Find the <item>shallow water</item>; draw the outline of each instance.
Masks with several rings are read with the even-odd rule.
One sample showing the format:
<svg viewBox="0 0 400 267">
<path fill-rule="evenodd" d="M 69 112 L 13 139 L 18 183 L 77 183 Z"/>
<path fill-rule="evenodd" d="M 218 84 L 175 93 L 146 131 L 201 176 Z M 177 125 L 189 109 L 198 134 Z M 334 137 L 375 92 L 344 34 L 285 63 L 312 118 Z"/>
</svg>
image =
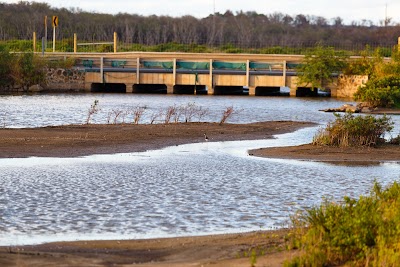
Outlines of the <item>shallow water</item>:
<svg viewBox="0 0 400 267">
<path fill-rule="evenodd" d="M 146 107 L 141 123 L 149 123 L 151 115 L 161 110 L 165 111 L 170 106 L 185 106 L 191 103 L 210 111 L 201 121 L 219 121 L 224 110 L 228 107 L 233 106 L 236 113 L 228 120 L 233 123 L 244 123 L 271 120 L 289 120 L 323 122 L 334 117 L 331 113 L 318 112 L 318 110 L 330 107 L 340 107 L 345 102 L 329 98 L 310 98 L 276 97 L 225 96 L 204 96 L 159 95 L 115 94 L 88 94 L 76 95 L 60 94 L 62 95 L 0 96 L 0 126 L 14 128 L 69 124 L 81 124 L 86 122 L 88 110 L 95 100 L 99 101 L 100 112 L 92 116 L 93 123 L 107 123 L 109 113 L 113 111 L 128 111 L 138 106 Z M 132 122 L 132 117 L 125 117 L 125 122 Z M 120 122 L 124 118 L 119 117 Z M 194 122 L 199 118 L 195 117 Z"/>
<path fill-rule="evenodd" d="M 248 156 L 247 149 L 274 146 L 295 145 L 310 142 L 318 127 L 299 130 L 295 133 L 280 135 L 277 139 L 267 140 L 189 144 L 139 153 L 100 155 L 67 159 L 49 158 L 0 159 L 0 245 L 19 245 L 61 240 L 126 239 L 208 234 L 280 228 L 287 225 L 289 216 L 299 209 L 320 203 L 322 196 L 339 200 L 345 194 L 353 197 L 367 193 L 375 179 L 385 185 L 400 178 L 400 165 L 396 163 L 387 163 L 371 166 L 339 166 L 331 164 L 292 160 L 265 159 Z M 242 123 L 256 121 L 293 119 L 325 123 L 332 118 L 332 114 L 317 112 L 321 107 L 342 105 L 340 101 L 327 99 L 317 100 L 286 98 L 204 97 L 180 97 L 101 95 L 84 95 L 78 96 L 60 96 L 44 96 L 9 98 L 0 98 L 16 119 L 9 127 L 31 127 L 57 124 L 76 123 L 85 118 L 85 110 L 94 98 L 99 99 L 103 109 L 126 105 L 141 104 L 166 107 L 172 104 L 184 104 L 191 102 L 209 107 L 212 114 L 217 114 L 229 104 L 242 109 L 231 121 Z M 25 111 L 19 113 L 10 108 L 11 103 Z M 50 115 L 52 109 L 58 109 L 57 115 Z M 47 109 L 40 106 L 38 102 L 46 103 Z"/>
<path fill-rule="evenodd" d="M 0 159 L 0 166 L 2 190 L 0 200 L 2 218 L 0 222 L 1 244 L 27 244 L 59 240 L 123 238 L 144 238 L 221 233 L 280 228 L 287 225 L 289 216 L 299 209 L 311 206 L 320 202 L 323 196 L 338 199 L 345 195 L 356 196 L 367 193 L 374 179 L 386 184 L 399 178 L 400 165 L 388 163 L 370 167 L 350 167 L 311 162 L 257 158 L 248 156 L 246 151 L 250 148 L 296 144 L 306 142 L 312 129 L 306 129 L 295 133 L 282 135 L 277 140 L 249 141 L 193 144 L 170 147 L 160 150 L 129 154 L 103 155 L 69 159 L 43 158 L 13 159 Z"/>
</svg>

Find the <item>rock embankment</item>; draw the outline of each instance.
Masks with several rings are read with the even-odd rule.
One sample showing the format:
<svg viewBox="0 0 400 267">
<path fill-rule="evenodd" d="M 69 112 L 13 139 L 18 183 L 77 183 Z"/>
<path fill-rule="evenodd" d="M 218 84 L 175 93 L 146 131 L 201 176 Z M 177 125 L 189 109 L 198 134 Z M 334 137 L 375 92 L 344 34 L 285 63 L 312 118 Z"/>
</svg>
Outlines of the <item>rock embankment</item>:
<svg viewBox="0 0 400 267">
<path fill-rule="evenodd" d="M 46 80 L 46 84 L 44 90 L 48 90 L 75 91 L 83 91 L 85 87 L 85 74 L 84 70 L 76 69 L 51 68 L 47 70 Z"/>
<path fill-rule="evenodd" d="M 319 111 L 330 112 L 343 112 L 362 113 L 372 113 L 372 112 L 377 109 L 372 107 L 367 103 L 363 102 L 359 103 L 355 104 L 357 105 L 351 104 L 345 104 L 338 108 L 330 108 L 322 110 Z"/>
</svg>

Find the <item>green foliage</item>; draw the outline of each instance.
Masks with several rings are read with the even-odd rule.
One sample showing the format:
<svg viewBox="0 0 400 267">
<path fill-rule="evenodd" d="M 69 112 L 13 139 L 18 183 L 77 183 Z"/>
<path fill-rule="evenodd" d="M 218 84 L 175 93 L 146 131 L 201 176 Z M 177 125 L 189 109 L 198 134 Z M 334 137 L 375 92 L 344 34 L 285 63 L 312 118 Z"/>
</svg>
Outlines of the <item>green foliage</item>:
<svg viewBox="0 0 400 267">
<path fill-rule="evenodd" d="M 41 84 L 45 82 L 45 61 L 42 59 L 36 56 L 31 52 L 29 53 L 13 54 L 3 47 L 0 46 L 0 86 L 3 87 L 10 86 L 12 87 L 16 85 L 26 88 L 32 85 L 37 84 Z"/>
<path fill-rule="evenodd" d="M 292 244 L 300 249 L 304 253 L 290 262 L 286 262 L 284 266 L 337 266 L 346 264 L 352 266 L 398 266 L 400 259 L 400 186 L 396 181 L 388 188 L 382 189 L 381 185 L 375 182 L 373 189 L 369 196 L 361 196 L 358 200 L 345 197 L 342 202 L 337 203 L 326 200 L 320 205 L 301 212 L 292 218 L 293 225 Z"/>
<path fill-rule="evenodd" d="M 24 53 L 20 54 L 18 62 L 20 72 L 18 76 L 19 83 L 20 85 L 28 87 L 35 84 L 41 84 L 45 82 L 45 74 L 44 70 L 45 64 L 43 60 L 37 57 L 32 53 Z"/>
<path fill-rule="evenodd" d="M 32 51 L 33 49 L 33 42 L 30 40 L 12 40 L 5 43 L 3 44 L 6 45 L 8 50 L 10 51 L 17 52 L 25 52 Z"/>
<path fill-rule="evenodd" d="M 15 58 L 14 54 L 10 54 L 7 48 L 1 45 L 0 46 L 0 87 L 11 85 L 12 85 L 14 81 L 12 75 L 12 66 L 15 62 Z"/>
<path fill-rule="evenodd" d="M 374 51 L 367 45 L 363 51 L 361 51 L 360 55 L 358 58 L 350 60 L 349 61 L 345 69 L 343 70 L 344 74 L 349 75 L 367 75 L 370 77 L 374 74 L 375 68 L 375 66 L 382 63 L 383 61 L 380 51 L 380 49 L 375 49 Z"/>
<path fill-rule="evenodd" d="M 342 147 L 373 146 L 379 145 L 385 143 L 385 139 L 383 137 L 386 133 L 390 133 L 393 128 L 393 123 L 390 117 L 385 115 L 378 118 L 371 115 L 363 116 L 355 116 L 351 113 L 346 113 L 345 115 L 335 114 L 336 118 L 334 122 L 328 124 L 326 128 L 321 130 L 313 137 L 313 145 L 322 145 Z"/>
<path fill-rule="evenodd" d="M 392 60 L 386 63 L 380 56 L 380 50 L 375 50 L 374 57 L 370 58 L 365 57 L 352 64 L 358 68 L 354 67 L 350 70 L 350 74 L 365 74 L 369 76 L 368 82 L 364 85 L 359 87 L 353 98 L 358 101 L 368 102 L 372 107 L 393 107 L 400 108 L 400 53 L 397 47 L 392 51 Z"/>
<path fill-rule="evenodd" d="M 385 76 L 382 78 L 377 78 L 369 80 L 365 85 L 360 87 L 355 94 L 354 98 L 359 101 L 368 102 L 371 106 L 376 107 L 395 107 L 400 105 L 400 76 Z"/>
<path fill-rule="evenodd" d="M 304 64 L 299 65 L 298 69 L 299 81 L 301 83 L 303 83 L 314 88 L 323 88 L 323 86 L 333 80 L 332 74 L 341 72 L 345 68 L 347 57 L 341 52 L 337 52 L 331 47 L 325 47 L 318 45 L 313 51 L 309 52 L 305 55 Z"/>
</svg>

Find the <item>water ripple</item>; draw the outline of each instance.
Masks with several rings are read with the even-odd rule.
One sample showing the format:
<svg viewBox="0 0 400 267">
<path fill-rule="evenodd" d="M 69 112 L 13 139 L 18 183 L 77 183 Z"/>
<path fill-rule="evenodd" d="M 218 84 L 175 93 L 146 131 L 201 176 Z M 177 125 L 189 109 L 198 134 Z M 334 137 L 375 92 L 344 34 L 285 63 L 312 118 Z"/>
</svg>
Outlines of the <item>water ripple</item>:
<svg viewBox="0 0 400 267">
<path fill-rule="evenodd" d="M 36 158 L 20 159 L 0 159 L 0 213 L 0 244 L 27 244 L 55 240 L 126 238 L 144 238 L 244 231 L 281 227 L 287 223 L 289 216 L 299 209 L 320 203 L 322 196 L 338 199 L 345 195 L 354 196 L 367 193 L 374 179 L 386 184 L 399 178 L 399 165 L 394 163 L 368 167 L 362 166 L 347 167 L 314 162 L 257 158 L 248 156 L 245 151 L 250 148 L 301 143 L 308 139 L 311 129 L 305 129 L 292 134 L 281 135 L 279 139 L 269 140 L 191 144 L 140 153 L 94 156 L 69 159 Z"/>
</svg>

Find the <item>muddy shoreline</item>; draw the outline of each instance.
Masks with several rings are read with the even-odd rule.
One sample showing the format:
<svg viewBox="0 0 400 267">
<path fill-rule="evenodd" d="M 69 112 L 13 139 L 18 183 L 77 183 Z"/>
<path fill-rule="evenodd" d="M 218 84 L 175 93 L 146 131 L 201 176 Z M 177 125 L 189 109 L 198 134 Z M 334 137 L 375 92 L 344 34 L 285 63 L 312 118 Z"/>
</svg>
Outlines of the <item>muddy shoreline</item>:
<svg viewBox="0 0 400 267">
<path fill-rule="evenodd" d="M 317 146 L 310 144 L 305 144 L 298 146 L 280 147 L 262 148 L 249 151 L 249 155 L 269 158 L 290 159 L 312 161 L 325 162 L 338 164 L 339 163 L 350 163 L 366 165 L 377 164 L 384 162 L 395 162 L 400 163 L 400 145 L 391 145 L 389 144 L 377 147 L 366 147 L 356 148 L 352 147 L 348 148 L 331 147 L 327 146 Z"/>
<path fill-rule="evenodd" d="M 152 124 L 135 125 L 131 124 L 103 125 L 94 124 L 84 125 L 75 125 L 35 128 L 13 129 L 0 129 L 0 158 L 43 157 L 74 157 L 98 154 L 106 154 L 138 152 L 163 148 L 169 146 L 191 143 L 205 142 L 204 133 L 208 138 L 209 142 L 243 140 L 269 139 L 275 135 L 294 131 L 301 128 L 316 125 L 312 123 L 285 121 L 273 121 L 260 123 L 242 124 L 194 123 Z"/>
</svg>

